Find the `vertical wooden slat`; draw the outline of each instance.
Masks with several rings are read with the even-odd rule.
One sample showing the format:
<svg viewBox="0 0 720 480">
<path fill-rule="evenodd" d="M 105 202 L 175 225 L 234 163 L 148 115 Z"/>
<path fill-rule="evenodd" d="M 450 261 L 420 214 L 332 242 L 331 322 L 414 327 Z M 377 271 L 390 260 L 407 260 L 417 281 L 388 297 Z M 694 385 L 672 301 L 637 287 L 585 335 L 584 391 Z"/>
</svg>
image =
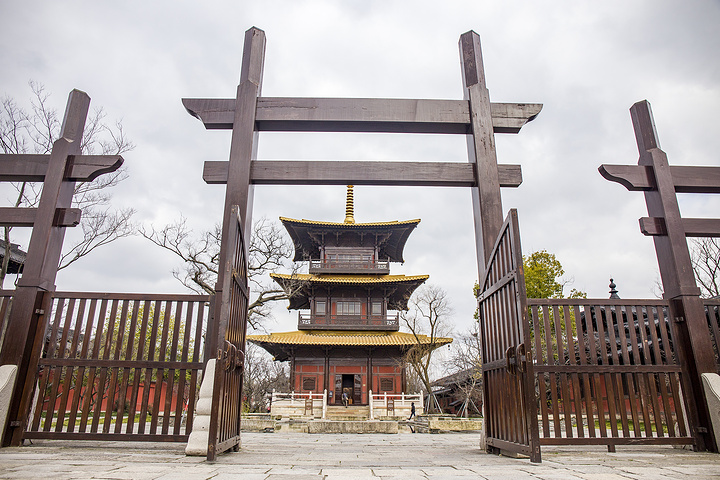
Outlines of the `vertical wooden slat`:
<svg viewBox="0 0 720 480">
<path fill-rule="evenodd" d="M 618 331 L 621 348 L 621 357 L 624 365 L 631 365 L 628 344 L 628 339 L 625 330 L 626 323 L 629 332 L 633 329 L 636 322 L 633 318 L 632 306 L 627 306 L 625 312 L 624 321 L 618 323 Z M 633 427 L 633 434 L 637 437 L 640 430 L 639 418 L 637 408 L 635 393 L 635 375 L 632 373 L 627 373 L 622 375 L 627 384 L 628 394 L 628 399 Z M 639 318 L 642 318 L 642 311 L 638 307 L 636 310 Z M 622 403 L 625 405 L 624 398 Z"/>
<path fill-rule="evenodd" d="M 107 367 L 101 367 L 97 391 L 96 405 L 91 428 L 91 432 L 95 433 L 98 432 L 103 403 L 106 402 L 105 418 L 111 414 L 108 410 L 110 402 L 109 398 L 106 400 L 105 392 L 110 390 Z M 111 357 L 116 317 L 118 306 L 118 300 L 114 299 L 111 304 L 109 315 L 101 319 L 103 324 L 107 323 L 107 327 L 104 334 L 105 339 L 102 352 L 103 360 L 107 360 Z M 108 420 L 103 417 L 103 432 L 105 429 L 105 424 Z M 98 341 L 102 340 L 102 331 L 98 335 Z"/>
<path fill-rule="evenodd" d="M 56 367 L 52 373 L 52 380 L 53 382 L 48 404 L 48 410 L 46 420 L 45 430 L 49 431 L 51 427 L 50 422 L 53 418 L 59 388 L 60 390 L 60 396 L 64 394 L 65 387 L 63 380 L 64 367 Z M 60 317 L 57 321 L 63 323 L 62 331 L 57 350 L 57 358 L 64 358 L 69 333 L 71 325 L 70 319 L 74 308 L 74 298 L 69 303 L 68 309 L 66 315 Z M 62 425 L 62 421 L 59 417 L 59 411 L 56 420 L 57 424 Z"/>
<path fill-rule="evenodd" d="M 547 365 L 546 352 L 542 345 L 543 332 L 541 331 L 540 313 L 537 305 L 531 305 L 531 311 L 533 322 L 533 334 L 535 342 L 535 360 L 537 365 Z M 546 438 L 550 437 L 549 421 L 546 397 L 547 392 L 546 387 L 546 379 L 544 373 L 539 373 L 537 379 L 539 397 L 538 401 L 542 420 L 543 437 Z"/>
<path fill-rule="evenodd" d="M 48 366 L 42 369 L 43 376 L 39 386 L 38 402 L 35 409 L 35 413 L 32 424 L 32 430 L 37 431 L 39 427 L 42 416 L 44 402 L 48 400 L 48 408 L 45 415 L 45 421 L 43 425 L 43 431 L 49 431 L 49 427 L 52 417 L 52 413 L 54 409 L 54 404 L 51 406 L 46 395 L 48 383 L 52 381 L 53 370 Z M 43 355 L 47 358 L 54 358 L 57 342 L 57 337 L 61 318 L 64 307 L 64 299 L 58 299 L 55 309 L 55 313 L 51 320 L 51 331 L 49 337 L 46 341 L 47 352 Z"/>
<path fill-rule="evenodd" d="M 126 300 L 123 305 L 122 314 L 123 319 L 127 319 L 131 301 L 133 304 L 133 309 L 130 315 L 130 323 L 127 336 L 123 333 L 117 341 L 121 346 L 125 346 L 125 352 L 123 355 L 120 348 L 121 355 L 120 359 L 125 360 L 131 357 L 137 320 L 137 313 L 138 301 Z M 125 405 L 127 401 L 127 392 L 130 370 L 129 368 L 122 368 L 122 377 L 118 371 L 118 377 L 117 400 L 118 406 L 115 424 L 115 433 L 121 433 L 123 423 L 125 416 Z"/>
<path fill-rule="evenodd" d="M 600 316 L 601 311 L 600 308 L 593 304 L 586 304 L 585 308 L 586 318 L 586 324 L 588 331 L 588 338 L 591 339 L 590 344 L 590 360 L 593 365 L 600 365 L 600 353 L 598 349 L 604 348 L 596 342 L 596 332 L 597 334 L 597 339 L 604 344 L 604 335 L 600 335 L 602 320 Z M 597 408 L 598 423 L 601 437 L 607 437 L 607 428 L 605 420 L 605 409 L 603 401 L 602 374 L 596 372 L 593 376 L 594 386 L 594 395 Z"/>
<path fill-rule="evenodd" d="M 191 393 L 188 400 L 188 415 L 186 421 L 186 433 L 190 433 L 193 425 L 195 406 L 195 401 L 197 397 L 199 389 L 198 386 L 199 381 L 197 369 L 193 369 L 191 376 L 191 383 L 190 385 Z M 195 335 L 193 357 L 192 362 L 199 362 L 203 357 L 201 356 L 202 338 L 202 326 L 205 322 L 205 311 L 204 304 L 200 303 L 198 310 L 198 314 L 195 327 Z"/>
<path fill-rule="evenodd" d="M 145 378 L 148 385 L 143 396 L 143 402 L 148 402 L 150 391 L 149 385 L 154 385 L 153 405 L 148 404 L 147 409 L 151 410 L 150 415 L 150 432 L 155 434 L 155 426 L 158 418 L 160 389 L 163 381 L 163 375 L 160 369 L 146 368 Z M 156 300 L 153 304 L 153 315 L 151 336 L 152 340 L 148 352 L 148 360 L 159 360 L 159 351 L 156 351 L 156 341 L 160 325 L 160 318 L 162 310 L 162 301 Z M 146 419 L 141 417 L 140 424 L 140 432 L 144 434 Z"/>
<path fill-rule="evenodd" d="M 584 396 L 585 412 L 587 420 L 588 430 L 589 437 L 595 437 L 595 431 L 590 379 L 588 373 L 582 373 L 582 389 Z M 581 325 L 581 314 L 579 305 L 574 305 L 573 308 L 575 322 L 578 341 L 578 345 L 580 358 L 580 365 L 586 366 L 589 363 L 586 355 L 585 334 L 582 330 Z M 579 420 L 582 421 L 582 416 Z"/>
<path fill-rule="evenodd" d="M 569 438 L 573 438 L 572 427 L 572 417 L 571 412 L 569 387 L 568 383 L 569 379 L 569 374 L 564 373 L 559 375 L 560 381 L 560 391 L 562 398 L 561 404 L 563 409 L 564 425 L 565 437 Z M 567 323 L 570 319 L 564 319 L 558 305 L 553 305 L 552 309 L 555 320 L 555 326 L 558 349 L 558 364 L 561 365 L 565 364 L 565 352 L 567 351 L 569 356 L 571 345 L 571 339 L 570 335 L 565 341 L 563 338 L 563 330 L 562 326 L 563 320 Z"/>
<path fill-rule="evenodd" d="M 548 363 L 552 365 L 557 365 L 558 361 L 555 356 L 555 350 L 553 338 L 553 330 L 554 322 L 558 320 L 553 318 L 547 305 L 543 305 L 543 311 L 546 339 L 546 345 L 548 356 Z M 558 403 L 556 373 L 550 371 L 549 375 L 550 379 L 550 388 L 553 417 L 554 437 L 561 437 L 561 425 L 559 415 L 559 408 Z"/>
<path fill-rule="evenodd" d="M 116 360 L 120 359 L 122 344 L 127 316 L 127 300 L 122 300 L 120 305 L 113 301 L 111 316 L 117 319 L 118 311 L 119 306 L 121 310 L 117 333 L 114 329 L 107 334 L 111 337 L 110 347 L 113 351 L 112 358 Z M 112 420 L 112 413 L 114 409 L 118 372 L 118 367 L 109 367 L 110 377 L 108 387 L 107 401 L 103 429 L 103 433 L 109 433 Z"/>
<path fill-rule="evenodd" d="M 145 358 L 145 347 L 147 336 L 149 301 L 145 300 L 136 300 L 133 312 L 133 318 L 136 322 L 140 315 L 140 310 L 142 310 L 142 316 L 140 319 L 140 328 L 136 338 L 138 343 L 136 352 L 134 345 L 131 351 L 132 356 L 129 360 L 141 360 Z M 130 401 L 129 400 L 128 421 L 126 429 L 126 433 L 133 433 L 135 425 L 135 415 L 137 407 L 137 399 L 140 386 L 142 369 L 138 368 L 131 370 L 133 379 Z M 134 344 L 135 335 L 133 335 L 131 340 Z M 141 407 L 140 418 L 144 413 Z"/>
<path fill-rule="evenodd" d="M 157 430 L 157 424 L 159 419 L 160 401 L 160 397 L 165 381 L 165 368 L 158 368 L 156 375 L 156 382 L 154 400 L 154 409 L 153 416 L 151 419 L 150 432 L 154 434 Z M 160 348 L 158 358 L 161 361 L 165 361 L 167 358 L 166 354 L 170 321 L 170 317 L 172 312 L 172 301 L 166 301 L 164 309 L 161 316 L 163 325 L 162 330 Z"/>
<path fill-rule="evenodd" d="M 652 401 L 653 407 L 655 414 L 655 419 L 656 435 L 659 437 L 664 437 L 664 422 L 662 416 L 662 411 L 660 407 L 659 398 L 660 394 L 657 387 L 659 375 L 657 373 L 649 375 L 652 381 L 652 386 L 651 390 L 653 394 Z M 648 315 L 650 331 L 650 337 L 651 343 L 650 347 L 655 360 L 652 364 L 663 365 L 662 356 L 662 352 L 659 344 L 655 319 L 655 315 Z M 664 319 L 658 318 L 657 322 L 664 322 Z"/>
<path fill-rule="evenodd" d="M 94 395 L 98 395 L 96 403 L 95 414 L 99 413 L 99 406 L 102 402 L 102 399 L 96 391 L 95 387 L 96 383 L 95 379 L 98 368 L 90 366 L 87 387 L 89 391 L 85 398 L 82 409 L 83 413 L 80 426 L 80 432 L 85 432 L 87 427 L 87 422 L 89 417 L 92 400 Z M 91 355 L 88 359 L 90 362 L 94 359 L 98 359 L 104 327 L 107 304 L 107 299 L 103 299 L 100 304 L 100 310 L 96 318 L 96 326 L 92 336 L 93 349 Z"/>
<path fill-rule="evenodd" d="M 185 400 L 185 387 L 187 371 L 186 369 L 179 370 L 178 392 L 176 406 L 176 412 L 173 430 L 173 434 L 179 434 L 180 432 Z M 184 324 L 181 360 L 183 363 L 188 361 L 188 350 L 191 336 L 193 312 L 194 303 L 188 301 L 186 316 Z"/>
<path fill-rule="evenodd" d="M 615 392 L 613 385 L 612 375 L 606 372 L 603 377 L 605 381 L 605 387 L 612 437 L 618 437 L 617 420 L 617 415 L 615 407 Z M 604 323 L 607 319 L 608 308 L 597 305 L 596 307 L 597 311 L 596 315 L 599 338 L 601 343 L 600 348 L 601 358 L 603 365 L 608 365 L 607 345 L 605 327 Z M 612 452 L 614 451 L 614 445 L 607 448 Z"/>
<path fill-rule="evenodd" d="M 165 400 L 162 433 L 166 435 L 169 431 L 171 413 L 178 414 L 172 410 L 172 404 L 175 381 L 175 369 L 172 368 L 168 370 L 167 390 Z M 177 361 L 178 350 L 179 332 L 182 321 L 183 302 L 177 301 L 175 309 L 174 316 L 168 317 L 166 315 L 166 320 L 173 317 L 173 332 L 171 349 L 168 353 L 169 357 L 169 361 L 173 362 Z"/>
<path fill-rule="evenodd" d="M 62 389 L 63 391 L 60 404 L 58 411 L 58 419 L 56 425 L 56 432 L 62 431 L 64 424 L 66 411 L 71 391 L 75 397 L 78 393 L 78 389 L 75 380 L 75 370 L 73 366 L 67 366 L 64 373 Z M 71 322 L 73 327 L 72 332 L 72 337 L 69 352 L 65 358 L 75 358 L 77 352 L 80 336 L 81 326 L 85 308 L 85 299 L 80 299 L 78 311 L 75 317 L 69 310 L 65 322 Z"/>
<path fill-rule="evenodd" d="M 680 385 L 676 374 L 672 373 L 668 375 L 670 391 L 673 401 L 673 410 L 675 414 L 675 418 L 678 428 L 678 432 L 680 436 L 687 436 L 687 432 L 684 411 L 684 405 L 680 398 Z M 672 329 L 668 329 L 664 321 L 661 324 L 661 337 L 668 353 L 668 361 L 674 365 L 678 364 L 677 356 L 671 347 L 673 343 L 671 336 Z M 664 319 L 669 317 L 666 307 L 657 307 L 658 316 Z M 673 425 L 672 432 L 676 431 Z M 649 309 L 652 307 L 646 307 Z"/>
<path fill-rule="evenodd" d="M 87 395 L 87 391 L 89 383 L 86 385 L 84 381 L 85 377 L 85 367 L 81 365 L 78 369 L 77 378 L 73 400 L 71 407 L 70 416 L 68 424 L 68 431 L 73 433 L 75 425 L 78 409 L 80 399 L 82 395 Z M 86 322 L 82 337 L 82 348 L 80 354 L 80 358 L 87 358 L 88 351 L 92 336 L 92 328 L 95 314 L 96 300 L 91 300 Z M 76 329 L 82 320 L 82 315 L 78 315 L 78 319 L 76 323 Z M 81 411 L 81 424 L 82 418 L 86 418 L 86 413 Z"/>
<path fill-rule="evenodd" d="M 569 393 L 572 393 L 574 404 L 574 414 L 570 416 L 568 411 L 566 415 L 571 417 L 570 422 L 574 417 L 578 437 L 584 437 L 582 401 L 580 391 L 580 377 L 576 372 L 570 375 L 570 388 Z M 562 306 L 562 311 L 566 327 L 565 331 L 567 340 L 569 361 L 568 364 L 574 366 L 578 366 L 578 358 L 576 355 L 576 346 L 580 343 L 575 341 L 576 336 L 573 331 L 577 332 L 575 325 L 575 317 L 569 306 Z M 569 431 L 572 431 L 571 422 Z"/>
<path fill-rule="evenodd" d="M 613 365 L 620 365 L 617 349 L 617 339 L 615 333 L 615 327 L 621 329 L 623 312 L 621 306 L 616 306 L 614 309 L 608 306 L 605 311 L 608 324 L 608 335 L 611 348 L 611 359 Z M 616 412 L 620 418 L 623 434 L 625 436 L 629 436 L 629 432 L 627 418 L 627 411 L 625 402 L 622 373 L 615 373 L 610 376 L 615 394 L 613 401 L 616 405 Z"/>
<path fill-rule="evenodd" d="M 156 302 L 149 300 L 144 303 L 141 334 L 142 338 L 148 335 L 147 331 L 149 326 L 151 332 L 147 342 L 143 340 L 143 346 L 142 355 L 138 354 L 138 358 L 145 359 L 149 361 L 153 360 L 155 337 L 157 330 L 155 324 L 151 324 L 150 315 L 156 307 Z M 152 384 L 152 368 L 147 368 L 143 369 L 136 369 L 136 374 L 139 380 L 142 376 L 142 385 L 143 385 L 137 432 L 140 434 L 144 433 L 148 408 L 148 403 L 150 388 Z"/>
</svg>

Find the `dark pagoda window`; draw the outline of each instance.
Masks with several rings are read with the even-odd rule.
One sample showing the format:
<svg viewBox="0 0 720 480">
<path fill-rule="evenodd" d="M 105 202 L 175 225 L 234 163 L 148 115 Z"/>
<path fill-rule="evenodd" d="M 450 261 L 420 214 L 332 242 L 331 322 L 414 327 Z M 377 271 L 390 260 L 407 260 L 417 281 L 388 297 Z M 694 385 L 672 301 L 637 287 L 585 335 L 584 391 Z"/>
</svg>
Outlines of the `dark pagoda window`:
<svg viewBox="0 0 720 480">
<path fill-rule="evenodd" d="M 302 386 L 303 390 L 308 391 L 314 391 L 316 388 L 316 378 L 314 377 L 304 377 L 302 382 Z"/>
<path fill-rule="evenodd" d="M 394 391 L 394 379 L 391 377 L 381 377 L 380 380 L 380 392 L 390 392 Z"/>
</svg>

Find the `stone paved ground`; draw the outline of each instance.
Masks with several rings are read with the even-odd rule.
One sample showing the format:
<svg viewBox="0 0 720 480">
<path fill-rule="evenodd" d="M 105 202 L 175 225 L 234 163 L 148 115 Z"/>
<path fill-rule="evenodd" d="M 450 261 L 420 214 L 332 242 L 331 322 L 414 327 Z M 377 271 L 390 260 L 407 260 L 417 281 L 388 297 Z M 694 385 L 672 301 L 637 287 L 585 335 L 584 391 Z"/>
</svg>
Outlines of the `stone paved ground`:
<svg viewBox="0 0 720 480">
<path fill-rule="evenodd" d="M 606 480 L 647 479 L 720 479 L 720 455 L 694 452 L 666 447 L 618 447 L 618 453 L 608 454 L 604 448 L 548 447 L 543 450 L 543 463 L 536 465 L 525 459 L 515 459 L 484 454 L 478 447 L 479 435 L 471 434 L 324 435 L 243 433 L 243 447 L 240 452 L 221 455 L 216 463 L 208 463 L 202 458 L 184 456 L 182 444 L 162 444 L 35 441 L 32 446 L 0 449 L 0 478 L 93 479 L 281 480 L 285 479 L 332 480 L 370 479 L 374 480 L 455 479 L 567 479 Z"/>
</svg>

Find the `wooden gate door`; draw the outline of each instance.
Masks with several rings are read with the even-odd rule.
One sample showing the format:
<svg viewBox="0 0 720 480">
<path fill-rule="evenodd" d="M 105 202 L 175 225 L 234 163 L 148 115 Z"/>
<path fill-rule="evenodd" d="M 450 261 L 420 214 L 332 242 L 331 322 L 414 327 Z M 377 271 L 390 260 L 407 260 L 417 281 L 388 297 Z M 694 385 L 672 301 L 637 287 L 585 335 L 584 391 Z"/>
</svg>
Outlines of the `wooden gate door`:
<svg viewBox="0 0 720 480">
<path fill-rule="evenodd" d="M 243 375 L 248 297 L 247 265 L 245 244 L 238 206 L 233 206 L 227 248 L 228 254 L 220 272 L 215 304 L 217 334 L 212 333 L 217 340 L 216 351 L 216 363 L 207 459 L 213 462 L 218 454 L 230 449 L 238 450 L 240 446 L 240 427 L 242 400 L 241 396 Z"/>
<path fill-rule="evenodd" d="M 532 362 L 527 360 L 531 348 L 529 323 L 527 314 L 526 295 L 517 216 L 517 211 L 512 209 L 505 220 L 494 246 L 483 277 L 478 297 L 479 319 L 482 347 L 486 439 L 489 452 L 498 453 L 505 451 L 527 455 L 532 462 L 541 462 Z"/>
</svg>

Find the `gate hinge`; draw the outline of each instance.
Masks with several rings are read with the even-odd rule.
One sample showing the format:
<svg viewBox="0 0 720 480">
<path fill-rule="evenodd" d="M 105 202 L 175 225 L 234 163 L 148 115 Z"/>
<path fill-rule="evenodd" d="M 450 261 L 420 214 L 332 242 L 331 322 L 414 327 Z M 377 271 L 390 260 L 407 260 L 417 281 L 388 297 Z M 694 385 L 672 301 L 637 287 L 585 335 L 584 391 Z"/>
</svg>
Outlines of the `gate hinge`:
<svg viewBox="0 0 720 480">
<path fill-rule="evenodd" d="M 44 309 L 39 309 L 39 308 L 35 310 L 35 314 L 40 315 L 44 315 L 45 313 Z"/>
<path fill-rule="evenodd" d="M 10 427 L 20 427 L 21 425 L 21 421 L 16 421 L 18 420 L 9 422 Z"/>
<path fill-rule="evenodd" d="M 698 428 L 697 426 L 697 431 L 700 433 L 708 433 L 708 429 L 705 427 L 699 426 Z"/>
<path fill-rule="evenodd" d="M 674 318 L 675 323 L 683 323 L 685 322 L 685 318 L 683 316 L 679 316 Z"/>
</svg>

